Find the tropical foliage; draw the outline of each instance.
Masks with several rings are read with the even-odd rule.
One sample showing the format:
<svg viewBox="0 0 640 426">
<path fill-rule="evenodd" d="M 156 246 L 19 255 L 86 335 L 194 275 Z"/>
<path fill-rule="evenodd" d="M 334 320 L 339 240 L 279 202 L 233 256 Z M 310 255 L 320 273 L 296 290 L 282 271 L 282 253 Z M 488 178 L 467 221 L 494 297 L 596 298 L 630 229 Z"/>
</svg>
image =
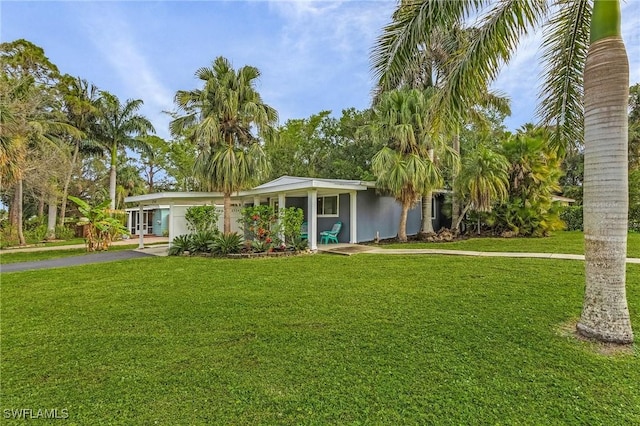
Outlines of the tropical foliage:
<svg viewBox="0 0 640 426">
<path fill-rule="evenodd" d="M 129 234 L 122 221 L 117 219 L 109 208 L 110 200 L 106 200 L 98 204 L 94 205 L 75 197 L 71 196 L 68 198 L 77 205 L 79 211 L 82 216 L 77 224 L 85 227 L 85 239 L 87 252 L 108 250 L 112 241 L 119 238 L 123 235 Z"/>
<path fill-rule="evenodd" d="M 211 190 L 224 192 L 224 233 L 231 232 L 230 212 L 231 206 L 230 198 L 232 192 L 250 187 L 268 175 L 269 164 L 260 139 L 274 137 L 277 112 L 263 101 L 255 86 L 255 81 L 260 75 L 259 69 L 251 66 L 245 66 L 235 71 L 228 60 L 222 57 L 217 57 L 210 67 L 199 68 L 195 76 L 203 82 L 203 88 L 189 91 L 178 91 L 175 96 L 175 101 L 182 114 L 177 114 L 170 126 L 173 135 L 179 135 L 186 132 L 189 138 L 199 146 L 199 154 L 194 166 L 196 173 Z"/>
<path fill-rule="evenodd" d="M 217 225 L 219 216 L 215 206 L 211 205 L 203 205 L 201 206 L 193 206 L 186 209 L 185 218 L 189 230 L 195 233 L 203 231 L 211 231 L 218 232 L 218 227 Z"/>
</svg>

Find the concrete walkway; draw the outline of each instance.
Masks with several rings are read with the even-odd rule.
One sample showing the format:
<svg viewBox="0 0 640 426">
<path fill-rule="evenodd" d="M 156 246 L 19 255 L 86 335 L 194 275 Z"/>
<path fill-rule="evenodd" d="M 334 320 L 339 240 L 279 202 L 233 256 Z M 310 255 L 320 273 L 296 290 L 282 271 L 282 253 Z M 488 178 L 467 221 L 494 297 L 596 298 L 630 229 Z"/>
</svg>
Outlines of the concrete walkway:
<svg viewBox="0 0 640 426">
<path fill-rule="evenodd" d="M 364 253 L 369 254 L 404 255 L 430 254 L 445 255 L 473 256 L 478 257 L 499 257 L 522 258 L 560 259 L 573 260 L 584 260 L 584 255 L 553 253 L 537 253 L 515 252 L 486 252 L 457 250 L 435 249 L 384 249 L 379 247 L 354 244 L 331 244 L 327 245 L 319 245 L 318 252 L 345 255 L 351 255 Z M 640 264 L 640 258 L 627 258 L 627 263 Z"/>
</svg>

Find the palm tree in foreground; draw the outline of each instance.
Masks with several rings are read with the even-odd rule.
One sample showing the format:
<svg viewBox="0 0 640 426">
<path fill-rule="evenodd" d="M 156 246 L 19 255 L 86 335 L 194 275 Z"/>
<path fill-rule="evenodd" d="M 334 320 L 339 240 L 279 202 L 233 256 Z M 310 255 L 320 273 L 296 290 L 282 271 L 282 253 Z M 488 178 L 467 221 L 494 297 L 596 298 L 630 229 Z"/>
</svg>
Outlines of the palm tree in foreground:
<svg viewBox="0 0 640 426">
<path fill-rule="evenodd" d="M 604 341 L 626 343 L 633 341 L 625 290 L 625 270 L 628 198 L 627 189 L 627 128 L 628 64 L 625 47 L 620 36 L 620 0 L 558 0 L 553 8 L 546 0 L 503 0 L 492 3 L 491 10 L 481 15 L 478 33 L 466 50 L 458 52 L 452 60 L 446 83 L 433 103 L 435 111 L 445 111 L 447 117 L 460 115 L 471 107 L 483 89 L 498 76 L 501 64 L 509 62 L 522 36 L 544 25 L 543 58 L 545 62 L 545 76 L 538 110 L 544 124 L 554 128 L 552 143 L 562 154 L 573 142 L 582 140 L 584 129 L 585 153 L 585 230 L 586 290 L 582 316 L 577 328 L 579 333 Z M 490 1 L 466 0 L 444 2 L 437 0 L 413 0 L 401 2 L 391 24 L 387 25 L 373 52 L 376 76 L 383 80 L 402 74 L 416 57 L 415 50 L 422 45 L 430 45 L 430 38 L 437 30 L 453 27 L 487 5 Z M 583 84 L 585 97 L 582 104 Z"/>
<path fill-rule="evenodd" d="M 102 91 L 97 103 L 99 111 L 97 132 L 100 140 L 105 150 L 110 156 L 109 196 L 111 201 L 110 209 L 115 209 L 116 203 L 117 160 L 119 152 L 126 148 L 141 150 L 147 149 L 147 144 L 134 136 L 145 135 L 149 132 L 155 132 L 153 126 L 149 120 L 137 112 L 143 104 L 143 100 L 127 100 L 123 105 L 115 95 Z"/>
<path fill-rule="evenodd" d="M 175 96 L 175 102 L 185 114 L 175 118 L 170 124 L 172 134 L 178 135 L 185 131 L 189 134 L 191 139 L 199 144 L 199 153 L 195 166 L 195 172 L 212 189 L 224 193 L 224 233 L 231 233 L 231 193 L 251 187 L 269 173 L 269 164 L 259 138 L 273 137 L 278 118 L 276 110 L 264 103 L 255 86 L 255 81 L 260 75 L 259 69 L 251 66 L 245 66 L 235 71 L 229 61 L 223 57 L 217 57 L 210 68 L 205 67 L 198 69 L 195 76 L 204 82 L 204 88 L 188 91 L 178 91 Z"/>
</svg>

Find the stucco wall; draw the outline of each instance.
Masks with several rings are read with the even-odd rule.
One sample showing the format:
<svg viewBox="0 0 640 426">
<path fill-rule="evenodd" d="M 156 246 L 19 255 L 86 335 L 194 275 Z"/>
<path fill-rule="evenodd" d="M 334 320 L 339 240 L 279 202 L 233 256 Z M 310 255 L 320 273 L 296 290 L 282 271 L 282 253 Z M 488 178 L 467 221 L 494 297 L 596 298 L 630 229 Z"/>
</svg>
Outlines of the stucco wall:
<svg viewBox="0 0 640 426">
<path fill-rule="evenodd" d="M 378 234 L 380 239 L 392 238 L 397 236 L 401 210 L 401 206 L 393 197 L 376 195 L 375 189 L 370 189 L 358 192 L 357 201 L 358 224 L 357 229 L 358 242 L 373 241 Z M 420 228 L 421 222 L 421 206 L 419 202 L 414 208 L 409 211 L 407 219 L 407 235 L 417 234 Z"/>
</svg>

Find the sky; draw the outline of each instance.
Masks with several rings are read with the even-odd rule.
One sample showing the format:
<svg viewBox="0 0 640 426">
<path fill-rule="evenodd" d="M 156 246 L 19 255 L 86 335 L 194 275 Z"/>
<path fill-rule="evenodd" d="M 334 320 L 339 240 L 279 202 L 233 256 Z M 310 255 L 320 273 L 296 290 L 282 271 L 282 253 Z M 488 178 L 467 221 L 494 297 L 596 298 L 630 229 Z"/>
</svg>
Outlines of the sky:
<svg viewBox="0 0 640 426">
<path fill-rule="evenodd" d="M 293 1 L 276 0 L 232 1 L 19 1 L 1 0 L 0 5 L 0 42 L 24 38 L 43 48 L 48 57 L 61 71 L 87 80 L 122 99 L 144 99 L 143 113 L 152 121 L 159 136 L 169 138 L 168 124 L 171 118 L 164 112 L 174 110 L 173 96 L 177 90 L 189 90 L 201 87 L 194 75 L 198 68 L 209 66 L 218 55 L 228 58 L 236 69 L 245 65 L 255 66 L 262 72 L 257 87 L 264 101 L 278 111 L 280 125 L 293 118 L 306 118 L 323 110 L 331 110 L 338 118 L 344 108 L 369 108 L 374 82 L 370 68 L 369 55 L 374 44 L 397 4 L 395 0 Z M 526 122 L 536 122 L 535 109 L 541 70 L 539 48 L 541 36 L 539 32 L 521 41 L 518 53 L 502 71 L 493 88 L 511 97 L 512 116 L 504 122 L 513 131 Z M 622 30 L 630 61 L 630 83 L 640 82 L 640 0 L 622 0 Z"/>
</svg>

